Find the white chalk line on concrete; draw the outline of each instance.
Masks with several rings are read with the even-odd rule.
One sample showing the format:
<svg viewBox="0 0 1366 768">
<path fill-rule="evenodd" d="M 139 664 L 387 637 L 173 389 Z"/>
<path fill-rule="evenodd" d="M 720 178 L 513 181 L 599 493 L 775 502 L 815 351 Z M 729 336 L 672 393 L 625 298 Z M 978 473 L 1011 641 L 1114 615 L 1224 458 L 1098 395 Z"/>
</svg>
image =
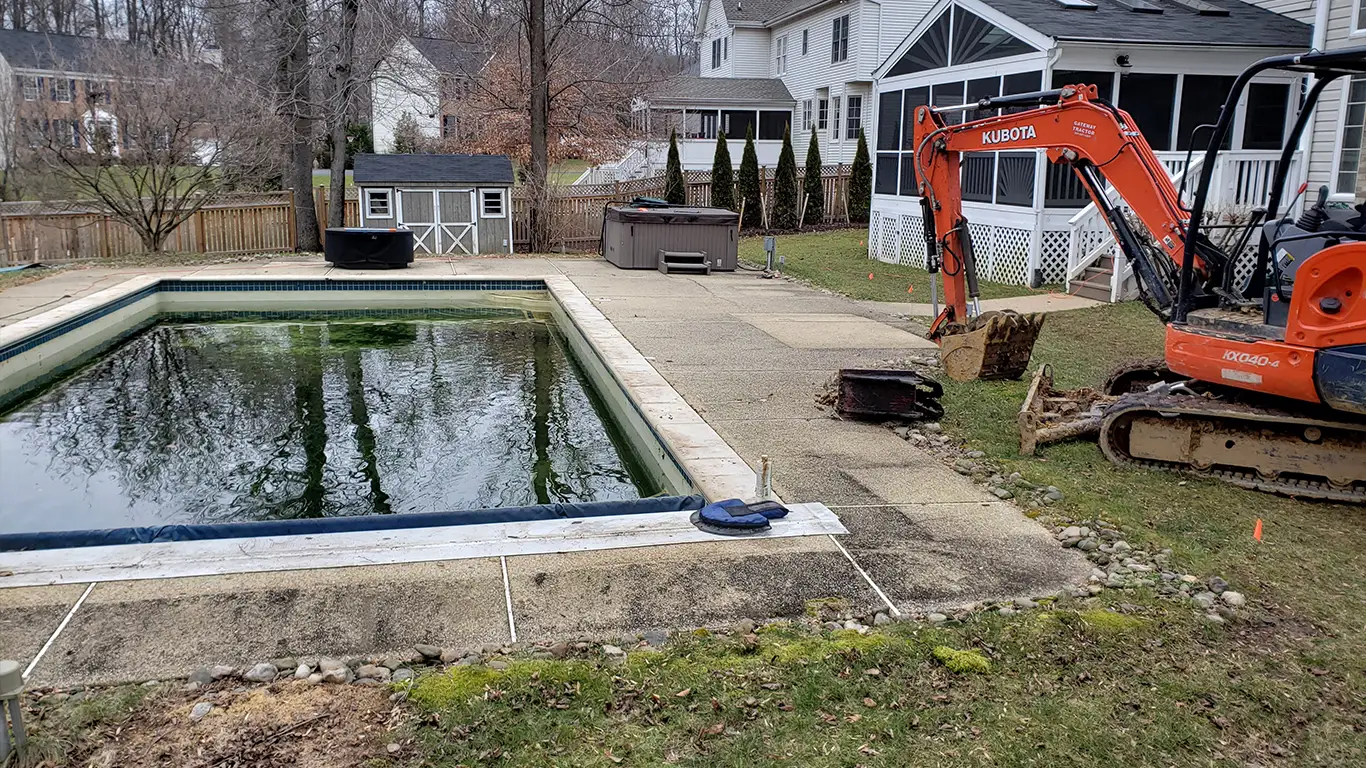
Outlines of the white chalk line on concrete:
<svg viewBox="0 0 1366 768">
<path fill-rule="evenodd" d="M 23 673 L 23 677 L 27 679 L 74 616 L 96 585 L 96 582 L 90 582 L 55 630 L 38 652 Z"/>
<path fill-rule="evenodd" d="M 880 587 L 874 581 L 870 576 L 857 562 L 850 552 L 836 539 L 834 535 L 830 535 L 829 538 L 860 575 L 882 600 L 894 617 L 902 614 Z"/>
<path fill-rule="evenodd" d="M 514 617 L 510 586 L 510 582 L 508 574 L 506 556 L 500 556 L 503 583 L 505 592 L 505 600 L 508 624 L 512 643 L 517 643 L 517 635 Z"/>
</svg>

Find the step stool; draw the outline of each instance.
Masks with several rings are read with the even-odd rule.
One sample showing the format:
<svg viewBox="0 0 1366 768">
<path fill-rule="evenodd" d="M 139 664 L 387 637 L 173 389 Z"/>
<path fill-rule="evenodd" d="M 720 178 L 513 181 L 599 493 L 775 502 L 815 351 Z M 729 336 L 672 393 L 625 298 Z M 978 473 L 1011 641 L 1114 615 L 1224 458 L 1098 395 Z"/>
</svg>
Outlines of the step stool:
<svg viewBox="0 0 1366 768">
<path fill-rule="evenodd" d="M 662 273 L 667 274 L 673 270 L 697 272 L 709 275 L 711 270 L 711 265 L 705 252 L 687 252 L 659 250 L 658 255 L 657 268 Z"/>
</svg>

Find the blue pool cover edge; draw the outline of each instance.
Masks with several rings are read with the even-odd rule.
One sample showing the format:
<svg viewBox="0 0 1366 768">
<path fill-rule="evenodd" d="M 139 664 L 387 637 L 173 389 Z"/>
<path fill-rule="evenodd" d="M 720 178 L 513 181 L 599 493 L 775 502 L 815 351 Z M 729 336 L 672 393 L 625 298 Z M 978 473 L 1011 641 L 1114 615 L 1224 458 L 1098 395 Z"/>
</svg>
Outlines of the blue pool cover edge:
<svg viewBox="0 0 1366 768">
<path fill-rule="evenodd" d="M 447 526 L 543 521 L 619 515 L 652 514 L 700 509 L 705 502 L 701 495 L 665 496 L 631 500 L 551 504 L 463 511 L 355 516 L 192 525 L 170 525 L 88 530 L 0 534 L 0 552 L 11 552 L 151 543 L 406 529 Z"/>
</svg>

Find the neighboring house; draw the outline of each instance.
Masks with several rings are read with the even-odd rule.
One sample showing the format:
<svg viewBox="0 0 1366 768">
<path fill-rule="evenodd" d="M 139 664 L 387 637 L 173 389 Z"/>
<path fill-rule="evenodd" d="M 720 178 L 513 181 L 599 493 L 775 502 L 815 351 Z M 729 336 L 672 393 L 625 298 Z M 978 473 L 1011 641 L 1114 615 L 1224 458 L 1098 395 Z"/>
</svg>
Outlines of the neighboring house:
<svg viewBox="0 0 1366 768">
<path fill-rule="evenodd" d="M 1308 155 L 1307 176 L 1300 177 L 1310 185 L 1310 196 L 1325 184 L 1330 188 L 1330 201 L 1352 203 L 1366 199 L 1366 178 L 1362 174 L 1366 169 L 1361 162 L 1363 128 L 1366 124 L 1366 77 L 1341 78 L 1329 85 L 1320 98 L 1311 126 L 1302 145 Z M 1312 47 L 1321 50 L 1332 50 L 1366 45 L 1366 3 L 1361 0 L 1253 0 L 1257 5 L 1312 25 L 1314 32 Z"/>
<path fill-rule="evenodd" d="M 113 115 L 102 107 L 110 105 L 114 88 L 107 73 L 98 72 L 102 46 L 123 44 L 118 42 L 85 37 L 3 29 L 0 33 L 0 102 L 6 106 L 0 121 L 0 168 L 7 167 L 24 146 L 36 146 L 52 137 L 73 147 L 84 146 L 92 152 L 94 141 L 108 141 L 116 154 L 120 140 L 117 122 Z"/>
<path fill-rule="evenodd" d="M 513 165 L 507 155 L 431 154 L 360 154 L 355 157 L 354 182 L 360 189 L 360 226 L 380 228 L 406 228 L 413 231 L 415 251 L 431 254 L 512 253 L 513 224 L 512 209 Z"/>
<path fill-rule="evenodd" d="M 714 81 L 700 86 L 691 78 L 673 79 L 653 89 L 636 107 L 637 111 L 678 112 L 685 106 L 707 106 L 722 124 L 727 113 L 773 110 L 778 101 L 791 100 L 793 142 L 801 163 L 813 129 L 819 137 L 823 163 L 851 163 L 860 129 L 870 126 L 872 72 L 932 3 L 928 0 L 705 0 L 699 11 L 696 34 L 700 44 L 700 79 Z M 679 118 L 652 115 L 636 120 L 648 140 L 632 147 L 621 161 L 587 172 L 581 180 L 598 182 L 625 179 L 659 172 L 663 157 L 656 149 Z M 685 170 L 710 170 L 713 161 L 715 131 L 688 131 L 681 149 Z M 759 146 L 760 163 L 771 168 L 776 162 L 776 150 Z M 786 95 L 786 99 L 768 98 L 757 104 L 749 96 L 757 90 L 768 96 Z M 728 130 L 723 123 L 718 130 L 743 141 L 744 128 Z M 740 148 L 731 148 L 732 162 L 740 163 Z M 705 105 L 698 105 L 693 95 L 705 93 Z M 682 88 L 676 98 L 671 89 Z"/>
<path fill-rule="evenodd" d="M 478 45 L 434 38 L 407 36 L 399 39 L 379 63 L 372 82 L 372 125 L 374 145 L 377 152 L 393 152 L 396 129 L 405 112 L 412 117 L 422 135 L 427 138 L 444 138 L 458 135 L 465 121 L 478 118 L 464 113 L 461 103 L 470 90 L 472 80 L 488 61 L 488 53 Z"/>
<path fill-rule="evenodd" d="M 1309 25 L 1237 0 L 940 0 L 876 71 L 876 127 L 870 140 L 876 170 L 869 237 L 870 256 L 884 261 L 924 265 L 925 255 L 921 210 L 915 184 L 908 115 L 921 103 L 941 106 L 973 102 L 987 95 L 1021 93 L 1078 83 L 1097 84 L 1101 95 L 1129 112 L 1172 174 L 1183 172 L 1188 148 L 1204 146 L 1191 132 L 1201 124 L 1214 122 L 1237 73 L 1265 56 L 1308 49 L 1312 37 Z M 1129 266 L 1116 259 L 1107 228 L 1069 168 L 1050 164 L 1040 149 L 965 154 L 961 189 L 983 279 L 1011 284 L 1070 283 L 1074 292 L 1105 300 L 1125 298 L 1134 290 Z M 1282 143 L 1298 105 L 1300 77 L 1287 72 L 1258 75 L 1238 106 L 1228 152 L 1222 153 L 1211 200 L 1216 210 L 1243 211 L 1265 204 Z M 954 121 L 963 113 L 946 113 Z"/>
</svg>

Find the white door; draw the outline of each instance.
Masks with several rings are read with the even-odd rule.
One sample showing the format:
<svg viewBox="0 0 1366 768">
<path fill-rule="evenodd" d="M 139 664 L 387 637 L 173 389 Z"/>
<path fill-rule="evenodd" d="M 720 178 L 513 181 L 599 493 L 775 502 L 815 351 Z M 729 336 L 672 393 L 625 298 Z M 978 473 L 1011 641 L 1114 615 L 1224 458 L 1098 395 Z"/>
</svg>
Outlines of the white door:
<svg viewBox="0 0 1366 768">
<path fill-rule="evenodd" d="M 420 250 L 430 254 L 441 253 L 438 233 L 436 190 L 398 190 L 398 224 L 413 231 L 415 252 Z"/>
<path fill-rule="evenodd" d="M 438 191 L 439 235 L 443 253 L 462 253 L 473 255 L 478 249 L 475 189 L 459 190 L 442 190 Z"/>
</svg>

